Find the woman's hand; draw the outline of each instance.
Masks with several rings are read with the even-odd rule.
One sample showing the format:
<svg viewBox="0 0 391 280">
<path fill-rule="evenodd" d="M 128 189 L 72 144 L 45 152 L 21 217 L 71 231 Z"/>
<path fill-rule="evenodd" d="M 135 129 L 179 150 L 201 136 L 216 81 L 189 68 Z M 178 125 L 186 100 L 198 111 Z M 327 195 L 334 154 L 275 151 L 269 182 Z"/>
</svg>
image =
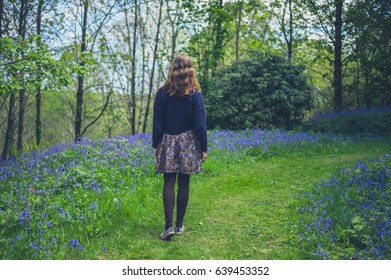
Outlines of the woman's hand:
<svg viewBox="0 0 391 280">
<path fill-rule="evenodd" d="M 202 152 L 202 162 L 205 162 L 207 158 L 207 153 L 206 152 Z"/>
<path fill-rule="evenodd" d="M 157 156 L 157 149 L 154 148 L 153 150 L 153 154 L 156 158 Z"/>
</svg>

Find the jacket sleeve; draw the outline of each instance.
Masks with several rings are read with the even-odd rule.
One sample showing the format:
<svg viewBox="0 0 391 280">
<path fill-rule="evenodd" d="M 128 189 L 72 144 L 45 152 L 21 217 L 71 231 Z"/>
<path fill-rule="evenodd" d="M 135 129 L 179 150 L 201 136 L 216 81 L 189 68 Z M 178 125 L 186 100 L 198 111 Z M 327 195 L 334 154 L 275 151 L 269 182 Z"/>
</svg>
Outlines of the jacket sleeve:
<svg viewBox="0 0 391 280">
<path fill-rule="evenodd" d="M 158 91 L 155 98 L 154 105 L 153 125 L 152 138 L 152 147 L 156 149 L 159 143 L 163 137 L 164 131 L 164 113 L 162 101 L 162 92 Z"/>
<path fill-rule="evenodd" d="M 206 117 L 206 113 L 204 103 L 201 92 L 195 92 L 193 110 L 193 124 L 194 126 L 193 131 L 200 142 L 202 152 L 206 152 L 207 150 L 207 136 Z"/>
</svg>

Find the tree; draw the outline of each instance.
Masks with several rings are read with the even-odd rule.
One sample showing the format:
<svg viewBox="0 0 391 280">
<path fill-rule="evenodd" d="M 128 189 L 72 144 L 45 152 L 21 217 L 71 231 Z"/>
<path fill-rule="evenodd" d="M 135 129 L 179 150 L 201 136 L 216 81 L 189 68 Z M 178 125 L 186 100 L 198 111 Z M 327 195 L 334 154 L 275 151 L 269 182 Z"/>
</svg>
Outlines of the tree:
<svg viewBox="0 0 391 280">
<path fill-rule="evenodd" d="M 128 101 L 128 109 L 130 114 L 131 134 L 136 134 L 136 69 L 136 65 L 137 59 L 136 55 L 137 49 L 137 35 L 139 23 L 139 18 L 140 10 L 138 0 L 133 1 L 134 5 L 133 9 L 134 11 L 133 34 L 131 34 L 129 19 L 128 12 L 127 8 L 125 8 L 125 13 L 126 27 L 127 33 L 126 40 L 128 45 L 129 53 L 131 60 L 131 77 L 130 84 L 131 82 L 130 93 L 130 98 Z M 131 44 L 131 39 L 134 41 Z"/>
<path fill-rule="evenodd" d="M 92 63 L 93 59 L 92 55 L 99 35 L 103 28 L 112 17 L 114 8 L 118 5 L 118 1 L 106 1 L 94 2 L 94 0 L 82 0 L 82 7 L 81 31 L 80 44 L 80 50 L 79 63 L 80 69 L 85 69 L 84 71 L 79 71 L 77 79 L 76 105 L 75 128 L 75 141 L 77 141 L 84 135 L 88 128 L 100 118 L 107 107 L 108 101 L 110 97 L 108 93 L 105 103 L 102 108 L 102 110 L 92 122 L 85 126 L 84 130 L 82 132 L 83 112 L 83 100 L 85 92 L 85 70 L 88 63 Z M 89 15 L 93 20 L 91 23 L 89 20 Z M 86 39 L 89 34 L 90 40 Z M 75 37 L 79 36 L 76 33 Z"/>
<path fill-rule="evenodd" d="M 224 53 L 223 52 L 223 44 L 225 29 L 223 26 L 223 22 L 225 15 L 223 8 L 223 0 L 219 0 L 215 3 L 213 3 L 212 7 L 215 11 L 216 13 L 215 17 L 216 16 L 214 25 L 215 37 L 215 43 L 212 50 L 212 68 L 216 69 L 219 62 L 223 57 Z"/>
<path fill-rule="evenodd" d="M 22 146 L 24 122 L 25 91 L 23 68 L 12 67 L 18 65 L 15 61 L 23 60 L 24 54 L 23 50 L 25 45 L 25 40 L 28 9 L 26 0 L 21 0 L 19 8 L 16 3 L 12 3 L 12 7 L 8 9 L 13 11 L 15 20 L 14 24 L 17 26 L 17 37 L 14 43 L 3 41 L 3 49 L 1 52 L 3 59 L 9 59 L 9 66 L 7 70 L 12 70 L 8 72 L 8 79 L 22 81 L 16 86 L 6 87 L 10 98 L 8 111 L 7 126 L 2 156 L 2 159 L 7 159 L 9 156 L 9 151 L 13 145 L 14 139 L 14 127 L 16 116 L 16 92 L 18 89 L 20 100 L 19 115 L 18 138 L 17 147 L 20 153 L 22 150 Z M 4 19 L 4 8 L 5 10 L 4 1 L 1 4 L 1 23 Z M 16 59 L 12 53 L 12 51 L 17 51 L 17 57 Z M 8 50 L 8 54 L 4 53 Z M 11 48 L 7 50 L 8 46 Z"/>
<path fill-rule="evenodd" d="M 274 55 L 267 55 L 257 54 L 250 58 L 236 61 L 230 66 L 218 72 L 214 84 L 206 101 L 208 124 L 213 128 L 231 129 L 235 130 L 253 127 L 265 128 L 278 127 L 290 129 L 301 121 L 306 113 L 312 106 L 312 101 L 311 90 L 307 83 L 307 78 L 303 72 L 303 67 L 294 65 L 284 58 Z"/>
<path fill-rule="evenodd" d="M 164 1 L 160 0 L 154 3 L 137 1 L 124 2 L 123 20 L 118 19 L 114 24 L 115 30 L 118 31 L 116 43 L 111 43 L 112 52 L 116 60 L 115 74 L 121 95 L 121 99 L 125 102 L 128 112 L 128 121 L 130 125 L 130 133 L 135 134 L 146 130 L 147 122 L 149 115 L 149 110 L 155 83 L 156 68 L 160 42 L 162 41 L 161 26 L 163 23 L 163 17 Z"/>
<path fill-rule="evenodd" d="M 334 111 L 338 112 L 343 109 L 343 99 L 342 76 L 342 40 L 343 42 L 342 35 L 342 25 L 343 23 L 342 18 L 343 4 L 343 0 L 335 0 L 335 12 L 336 10 L 334 29 L 335 27 L 334 45 L 334 49 L 335 53 L 334 58 Z"/>
<path fill-rule="evenodd" d="M 189 29 L 190 38 L 187 51 L 194 59 L 195 64 L 198 69 L 202 90 L 206 97 L 209 93 L 209 83 L 214 80 L 214 73 L 220 68 L 230 64 L 237 59 L 248 57 L 252 52 L 261 51 L 269 51 L 275 48 L 276 38 L 271 24 L 273 13 L 262 2 L 253 0 L 245 1 L 241 0 L 233 1 L 214 1 L 203 2 L 185 1 L 185 5 L 188 22 L 185 26 Z"/>
<path fill-rule="evenodd" d="M 207 94 L 208 90 L 209 79 L 213 76 L 218 67 L 222 65 L 226 50 L 225 46 L 229 37 L 228 29 L 233 19 L 230 13 L 226 10 L 222 0 L 208 0 L 210 1 L 200 3 L 191 1 L 184 1 L 184 8 L 190 19 L 188 27 L 191 34 L 188 51 L 191 56 L 196 58 L 195 60 L 197 67 L 198 65 L 201 86 L 205 94 Z"/>
<path fill-rule="evenodd" d="M 384 0 L 359 0 L 351 3 L 347 6 L 346 19 L 348 58 L 347 81 L 345 82 L 349 96 L 348 103 L 351 107 L 358 107 L 387 106 L 391 105 L 391 32 L 389 27 L 391 22 L 391 16 L 389 12 L 391 9 L 391 2 Z"/>
<path fill-rule="evenodd" d="M 236 24 L 236 28 L 235 47 L 235 60 L 238 60 L 239 58 L 239 50 L 240 38 L 240 34 L 242 26 L 242 18 L 243 14 L 244 0 L 240 0 L 237 4 L 237 11 Z"/>
<path fill-rule="evenodd" d="M 320 2 L 313 0 L 304 0 L 311 12 L 316 16 L 316 20 L 314 28 L 316 29 L 320 29 L 325 37 L 332 46 L 334 55 L 333 62 L 333 88 L 334 92 L 333 97 L 333 109 L 336 113 L 343 109 L 343 98 L 342 75 L 342 56 L 343 38 L 342 34 L 343 20 L 343 8 L 344 0 L 327 0 Z"/>
<path fill-rule="evenodd" d="M 0 77 L 0 95 L 4 97 L 3 101 L 9 100 L 9 104 L 8 108 L 1 106 L 1 109 L 7 109 L 7 114 L 2 159 L 5 160 L 17 152 L 14 146 L 14 140 L 16 125 L 18 125 L 18 141 L 16 147 L 19 153 L 23 152 L 25 129 L 25 118 L 26 110 L 31 103 L 27 102 L 29 95 L 34 92 L 38 92 L 44 83 L 46 88 L 58 88 L 69 82 L 72 71 L 76 71 L 66 52 L 58 52 L 58 57 L 54 57 L 48 45 L 42 40 L 42 36 L 36 34 L 40 32 L 40 13 L 43 9 L 44 1 L 42 0 L 37 3 L 34 1 L 22 0 L 20 1 L 14 1 L 2 2 L 1 17 L 2 35 L 0 38 L 0 71 L 2 74 Z M 38 95 L 37 100 L 37 107 L 40 111 L 39 103 L 40 97 Z M 37 31 L 34 27 L 37 22 Z M 16 98 L 19 93 L 19 100 Z"/>
<path fill-rule="evenodd" d="M 299 43 L 300 43 L 305 39 L 307 35 L 308 29 L 307 23 L 308 19 L 304 18 L 307 12 L 307 8 L 303 4 L 301 0 L 277 0 L 269 6 L 275 10 L 271 10 L 278 22 L 286 48 L 286 52 L 288 60 L 292 61 L 295 49 L 299 47 Z"/>
<path fill-rule="evenodd" d="M 78 84 L 76 96 L 77 96 L 76 110 L 75 129 L 75 141 L 82 137 L 81 133 L 82 125 L 83 94 L 84 94 L 83 88 L 84 86 L 84 73 L 78 73 Z M 83 57 L 87 49 L 87 43 L 86 39 L 87 35 L 87 25 L 89 4 L 89 0 L 83 0 L 83 8 L 82 31 L 80 49 L 81 59 L 79 63 L 80 67 L 85 67 L 86 63 Z"/>
<path fill-rule="evenodd" d="M 26 95 L 26 89 L 23 85 L 19 92 L 19 114 L 18 131 L 18 135 L 17 148 L 20 154 L 23 152 L 23 142 L 24 122 L 25 122 L 24 118 L 25 114 L 26 98 L 25 93 Z M 18 16 L 18 33 L 19 39 L 23 41 L 26 39 L 27 27 L 27 20 L 29 13 L 30 8 L 31 10 L 31 2 L 27 0 L 20 0 L 20 6 Z M 21 69 L 18 74 L 18 78 L 23 81 L 24 79 L 24 71 Z"/>
<path fill-rule="evenodd" d="M 158 19 L 157 22 L 156 33 L 153 52 L 152 66 L 150 75 L 149 88 L 147 102 L 144 119 L 143 128 L 143 132 L 146 132 L 147 123 L 148 119 L 151 100 L 153 87 L 154 83 L 155 67 L 156 64 L 158 47 L 159 43 L 160 29 L 162 22 L 162 18 L 163 0 L 160 0 L 159 11 Z"/>
<path fill-rule="evenodd" d="M 3 37 L 3 22 L 4 18 L 3 20 L 4 12 L 4 0 L 0 0 L 0 38 Z"/>
<path fill-rule="evenodd" d="M 4 139 L 4 143 L 2 155 L 2 159 L 6 160 L 11 156 L 14 151 L 14 136 L 15 122 L 17 115 L 17 103 L 16 94 L 23 89 L 27 92 L 34 91 L 39 87 L 42 82 L 46 81 L 46 83 L 55 85 L 53 88 L 62 86 L 70 80 L 71 74 L 75 69 L 71 68 L 71 64 L 66 55 L 58 59 L 53 58 L 49 50 L 48 46 L 42 43 L 39 45 L 37 37 L 32 37 L 31 39 L 22 41 L 6 37 L 0 39 L 0 49 L 1 55 L 0 70 L 3 74 L 0 78 L 0 94 L 9 98 L 9 104 L 6 122 L 6 133 Z M 40 74 L 40 79 L 37 79 L 38 65 L 46 70 Z M 20 70 L 23 69 L 24 79 L 17 79 Z"/>
<path fill-rule="evenodd" d="M 182 1 L 174 1 L 176 2 L 174 7 L 172 7 L 172 1 L 170 0 L 165 0 L 166 4 L 167 18 L 169 23 L 169 27 L 170 31 L 169 32 L 171 35 L 170 41 L 171 41 L 169 53 L 170 53 L 169 60 L 169 62 L 173 60 L 176 53 L 181 28 L 182 30 L 181 24 L 184 20 L 183 5 Z"/>
<path fill-rule="evenodd" d="M 13 88 L 17 88 L 17 85 L 9 85 L 8 87 L 3 79 L 2 83 L 2 95 L 5 93 L 9 98 L 9 103 L 7 119 L 7 124 L 3 149 L 2 154 L 2 160 L 7 160 L 9 157 L 10 150 L 13 145 L 14 139 L 14 132 L 15 110 L 16 99 Z M 0 37 L 1 43 L 0 47 L 1 51 L 2 60 L 9 60 L 3 69 L 8 68 L 6 73 L 9 71 L 15 72 L 15 69 L 10 68 L 13 66 L 13 54 L 17 47 L 17 44 L 8 38 L 2 39 L 4 38 Z"/>
<path fill-rule="evenodd" d="M 283 16 L 282 27 L 285 41 L 286 41 L 288 51 L 288 58 L 290 62 L 292 60 L 293 46 L 293 17 L 292 0 L 288 0 L 284 2 Z M 286 10 L 288 7 L 289 21 L 289 25 L 288 30 L 287 30 L 285 22 L 285 16 Z"/>
<path fill-rule="evenodd" d="M 41 110 L 41 86 L 40 84 L 37 86 L 36 101 L 36 145 L 39 146 L 41 142 L 42 136 L 42 131 Z M 43 0 L 39 0 L 38 6 L 37 9 L 37 18 L 36 22 L 37 26 L 38 46 L 41 46 L 41 41 L 42 15 L 44 1 Z M 37 77 L 39 81 L 41 79 L 40 74 L 41 69 L 38 69 L 38 72 Z"/>
</svg>

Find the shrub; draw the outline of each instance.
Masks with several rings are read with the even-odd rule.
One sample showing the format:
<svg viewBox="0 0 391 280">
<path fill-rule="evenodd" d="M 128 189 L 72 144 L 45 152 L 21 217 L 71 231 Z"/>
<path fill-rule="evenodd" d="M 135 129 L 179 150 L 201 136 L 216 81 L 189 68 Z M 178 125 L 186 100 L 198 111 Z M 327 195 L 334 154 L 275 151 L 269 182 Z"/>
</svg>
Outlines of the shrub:
<svg viewBox="0 0 391 280">
<path fill-rule="evenodd" d="M 307 83 L 302 67 L 290 63 L 284 58 L 274 55 L 262 55 L 258 54 L 250 59 L 241 60 L 234 63 L 229 67 L 220 71 L 213 80 L 206 97 L 206 101 L 208 124 L 209 128 L 215 128 L 239 130 L 251 127 L 266 128 L 285 128 L 290 129 L 299 123 L 303 119 L 305 112 L 311 108 L 312 104 L 311 90 Z"/>
</svg>

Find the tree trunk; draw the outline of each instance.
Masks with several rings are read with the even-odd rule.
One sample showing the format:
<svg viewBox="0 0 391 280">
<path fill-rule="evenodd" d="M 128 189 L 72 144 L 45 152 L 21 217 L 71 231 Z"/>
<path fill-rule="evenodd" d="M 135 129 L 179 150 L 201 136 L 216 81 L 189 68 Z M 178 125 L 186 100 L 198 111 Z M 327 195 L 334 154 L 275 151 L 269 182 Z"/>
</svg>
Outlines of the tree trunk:
<svg viewBox="0 0 391 280">
<path fill-rule="evenodd" d="M 140 105 L 138 119 L 137 131 L 142 131 L 143 120 L 144 106 L 145 84 L 145 71 L 146 67 L 145 42 L 145 38 L 142 38 L 142 71 L 141 86 L 140 101 Z"/>
<path fill-rule="evenodd" d="M 360 62 L 358 58 L 356 61 L 357 64 L 356 69 L 356 104 L 357 108 L 360 108 L 361 106 L 361 102 L 359 92 L 360 94 Z"/>
<path fill-rule="evenodd" d="M 152 66 L 149 84 L 149 89 L 147 101 L 144 118 L 143 130 L 144 134 L 146 131 L 148 118 L 150 107 L 152 97 L 153 85 L 155 69 L 155 63 L 156 65 L 158 46 L 159 42 L 160 30 L 162 20 L 162 16 L 163 0 L 160 0 L 159 16 L 158 17 L 157 28 L 155 40 L 155 44 L 154 48 Z"/>
<path fill-rule="evenodd" d="M 178 21 L 182 18 L 182 14 L 180 12 L 181 8 L 182 8 L 180 3 L 178 0 L 175 7 L 176 12 L 174 18 L 172 18 L 169 12 L 170 10 L 171 2 L 170 0 L 166 0 L 167 13 L 168 19 L 170 23 L 172 37 L 171 35 L 171 51 L 170 60 L 171 62 L 174 58 L 176 53 L 177 41 L 179 34 Z M 178 15 L 180 14 L 181 16 Z"/>
<path fill-rule="evenodd" d="M 289 4 L 289 27 L 290 25 L 289 34 L 288 51 L 288 58 L 290 62 L 292 60 L 293 50 L 293 17 L 292 4 L 292 0 L 288 0 Z"/>
<path fill-rule="evenodd" d="M 13 92 L 10 92 L 10 99 L 8 112 L 7 123 L 7 128 L 5 137 L 5 141 L 2 154 L 2 160 L 8 160 L 10 155 L 9 151 L 12 146 L 13 146 L 14 132 L 14 122 L 15 116 L 14 112 L 15 108 L 16 98 Z"/>
<path fill-rule="evenodd" d="M 287 48 L 287 52 L 288 60 L 291 61 L 292 59 L 293 47 L 292 49 L 293 37 L 293 17 L 292 4 L 292 0 L 286 0 L 284 4 L 282 19 L 282 30 L 285 41 Z M 285 18 L 287 7 L 289 11 L 289 30 L 287 30 L 285 20 Z"/>
<path fill-rule="evenodd" d="M 341 111 L 343 109 L 342 98 L 343 100 L 342 93 L 342 20 L 343 0 L 335 0 L 336 9 L 335 28 L 335 34 L 334 51 L 335 51 L 334 62 L 334 111 L 337 112 Z"/>
<path fill-rule="evenodd" d="M 370 78 L 369 76 L 370 70 L 366 69 L 364 72 L 365 77 L 364 92 L 364 97 L 366 105 L 366 108 L 371 108 L 371 101 L 369 85 Z"/>
<path fill-rule="evenodd" d="M 205 39 L 205 45 L 204 50 L 202 55 L 202 48 L 203 48 L 201 43 L 199 39 L 198 41 L 199 59 L 200 63 L 199 64 L 199 68 L 202 69 L 199 81 L 200 81 L 202 87 L 202 91 L 205 97 L 206 96 L 208 95 L 209 85 L 209 79 L 211 64 L 211 59 L 212 53 L 210 49 L 212 48 L 212 52 L 213 50 L 213 43 L 211 43 L 210 37 L 212 33 L 212 15 L 213 14 L 209 13 L 208 21 L 207 34 L 208 34 Z"/>
<path fill-rule="evenodd" d="M 222 17 L 219 13 L 217 16 L 216 23 L 216 27 L 215 32 L 216 30 L 215 44 L 213 50 L 213 65 L 212 69 L 214 71 L 217 67 L 219 61 L 221 60 L 222 56 L 223 35 L 222 25 L 223 19 L 222 21 Z M 218 7 L 221 11 L 223 8 L 223 0 L 219 0 Z M 213 77 L 213 73 L 212 74 Z"/>
<path fill-rule="evenodd" d="M 235 49 L 235 60 L 238 60 L 239 58 L 239 50 L 240 36 L 240 32 L 242 21 L 243 2 L 243 0 L 241 0 L 239 4 L 238 11 L 238 18 L 236 28 L 236 32 Z"/>
<path fill-rule="evenodd" d="M 24 123 L 24 119 L 26 103 L 26 94 L 25 96 L 26 91 L 25 89 L 21 89 L 19 93 L 19 115 L 18 130 L 18 134 L 17 149 L 20 155 L 21 154 L 23 153 L 23 143 Z"/>
<path fill-rule="evenodd" d="M 36 97 L 36 145 L 39 146 L 41 142 L 42 131 L 41 114 L 41 86 L 39 85 L 37 90 Z M 40 0 L 38 5 L 37 16 L 37 35 L 41 36 L 41 24 L 42 14 L 43 0 Z M 40 81 L 40 68 L 38 71 L 38 77 L 37 77 Z M 39 37 L 38 40 L 38 44 L 41 45 L 41 38 Z"/>
<path fill-rule="evenodd" d="M 0 39 L 3 35 L 3 23 L 4 7 L 4 0 L 0 0 Z"/>
<path fill-rule="evenodd" d="M 131 133 L 132 135 L 136 134 L 136 58 L 137 38 L 138 18 L 139 14 L 138 7 L 138 2 L 137 0 L 133 3 L 135 3 L 135 17 L 134 22 L 133 37 L 132 58 L 132 62 L 131 89 Z"/>
<path fill-rule="evenodd" d="M 40 86 L 37 90 L 36 99 L 36 145 L 39 146 L 41 142 L 42 138 L 42 129 L 41 110 L 41 90 Z"/>
<path fill-rule="evenodd" d="M 389 74 L 387 72 L 383 72 L 383 81 L 384 85 L 386 85 L 384 92 L 383 90 L 382 106 L 388 106 L 390 105 L 391 93 L 390 83 L 389 78 Z"/>
<path fill-rule="evenodd" d="M 19 92 L 19 111 L 18 134 L 17 147 L 19 154 L 23 153 L 23 142 L 24 124 L 24 120 L 26 101 L 26 89 L 22 88 Z M 27 1 L 25 0 L 20 1 L 19 19 L 18 34 L 21 41 L 25 40 L 26 31 L 27 17 L 28 10 L 26 6 L 27 6 Z M 19 79 L 24 80 L 24 74 L 22 70 L 19 73 Z"/>
<path fill-rule="evenodd" d="M 78 78 L 77 103 L 76 108 L 75 133 L 75 141 L 78 141 L 82 136 L 81 132 L 82 120 L 83 97 L 84 75 L 79 73 Z M 84 12 L 82 26 L 81 57 L 82 61 L 78 64 L 81 66 L 85 66 L 85 62 L 83 60 L 83 54 L 86 50 L 86 41 L 87 19 L 88 9 L 89 7 L 88 0 L 84 0 Z"/>
</svg>

